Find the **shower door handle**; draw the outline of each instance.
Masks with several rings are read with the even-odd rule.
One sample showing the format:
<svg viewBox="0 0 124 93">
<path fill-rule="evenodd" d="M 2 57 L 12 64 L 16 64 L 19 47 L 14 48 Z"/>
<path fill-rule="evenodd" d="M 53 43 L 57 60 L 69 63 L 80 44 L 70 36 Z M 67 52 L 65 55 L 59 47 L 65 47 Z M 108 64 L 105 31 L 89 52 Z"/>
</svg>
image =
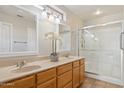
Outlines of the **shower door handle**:
<svg viewBox="0 0 124 93">
<path fill-rule="evenodd" d="M 84 50 L 85 48 L 85 38 L 84 40 Z"/>
<path fill-rule="evenodd" d="M 121 32 L 120 37 L 120 49 L 124 50 L 124 32 Z"/>
<path fill-rule="evenodd" d="M 83 38 L 83 49 L 85 49 L 85 40 Z"/>
</svg>

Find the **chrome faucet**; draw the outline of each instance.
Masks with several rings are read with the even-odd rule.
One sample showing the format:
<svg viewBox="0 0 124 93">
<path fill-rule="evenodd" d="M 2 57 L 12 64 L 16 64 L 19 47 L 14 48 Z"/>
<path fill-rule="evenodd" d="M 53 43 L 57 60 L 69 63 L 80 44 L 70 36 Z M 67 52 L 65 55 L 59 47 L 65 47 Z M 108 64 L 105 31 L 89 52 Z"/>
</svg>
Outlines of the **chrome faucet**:
<svg viewBox="0 0 124 93">
<path fill-rule="evenodd" d="M 22 61 L 17 63 L 16 66 L 17 68 L 18 66 L 20 70 L 26 63 L 26 61 L 24 60 Z"/>
</svg>

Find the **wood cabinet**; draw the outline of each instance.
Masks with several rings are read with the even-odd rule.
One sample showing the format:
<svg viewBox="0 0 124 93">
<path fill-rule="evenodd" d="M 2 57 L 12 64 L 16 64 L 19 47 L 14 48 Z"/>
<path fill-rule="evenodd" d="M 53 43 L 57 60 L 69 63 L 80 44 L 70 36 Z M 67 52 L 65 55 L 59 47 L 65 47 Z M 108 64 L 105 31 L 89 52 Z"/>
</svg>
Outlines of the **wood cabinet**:
<svg viewBox="0 0 124 93">
<path fill-rule="evenodd" d="M 71 70 L 67 72 L 66 72 L 63 74 L 59 76 L 58 76 L 57 81 L 58 83 L 57 82 L 58 88 L 62 88 L 66 86 L 65 85 L 72 81 L 72 70 Z"/>
<path fill-rule="evenodd" d="M 72 70 L 72 63 L 68 63 L 70 64 L 67 64 L 57 67 L 57 75 L 60 75 L 70 70 Z"/>
<path fill-rule="evenodd" d="M 86 70 L 83 68 L 85 68 L 83 64 L 81 67 L 80 65 L 80 83 L 83 83 L 85 78 L 84 72 L 85 73 L 84 71 Z"/>
<path fill-rule="evenodd" d="M 75 61 L 77 62 L 73 62 L 73 68 L 79 67 L 80 63 L 79 65 L 79 61 Z"/>
<path fill-rule="evenodd" d="M 40 88 L 70 88 L 75 87 L 73 88 L 79 87 L 79 85 L 83 83 L 84 79 L 84 72 L 85 70 L 84 59 L 80 59 L 82 60 L 79 60 L 72 62 L 56 67 L 43 71 L 36 73 L 32 75 L 21 78 L 5 83 L 2 83 L 4 84 L 0 86 L 0 88 L 31 88 L 35 87 Z"/>
<path fill-rule="evenodd" d="M 33 76 L 29 76 L 21 78 L 17 80 L 12 81 L 4 83 L 1 87 L 0 85 L 1 88 L 31 88 L 35 87 L 35 75 L 31 75 Z"/>
<path fill-rule="evenodd" d="M 38 85 L 37 88 L 56 88 L 56 78 L 52 78 L 54 79 L 51 79 L 47 81 L 44 83 Z"/>
<path fill-rule="evenodd" d="M 37 84 L 40 84 L 45 82 L 55 77 L 56 77 L 56 68 L 53 68 L 39 73 L 37 75 Z"/>
<path fill-rule="evenodd" d="M 46 88 L 56 88 L 56 68 L 52 68 L 52 69 L 47 70 L 43 72 L 41 72 L 37 74 L 37 79 L 36 77 L 37 81 L 37 84 L 36 84 L 38 88 L 43 88 L 41 87 Z"/>
<path fill-rule="evenodd" d="M 73 88 L 79 87 L 83 82 L 84 80 L 85 67 L 84 66 L 84 59 L 74 62 L 73 63 Z"/>
<path fill-rule="evenodd" d="M 65 88 L 72 88 L 72 81 L 70 82 L 63 87 Z"/>
<path fill-rule="evenodd" d="M 58 74 L 57 81 L 57 86 L 58 88 L 62 88 L 66 86 L 66 85 L 72 81 L 72 63 L 68 63 L 70 64 L 67 64 L 57 67 L 57 76 Z M 71 84 L 70 86 L 72 86 Z"/>
<path fill-rule="evenodd" d="M 83 83 L 85 78 L 85 73 L 84 75 L 85 71 L 85 65 L 84 60 L 80 60 L 80 83 Z"/>
<path fill-rule="evenodd" d="M 85 63 L 85 59 L 84 58 L 80 60 L 80 66 L 85 64 L 84 61 Z"/>
<path fill-rule="evenodd" d="M 80 70 L 79 66 L 73 69 L 73 86 L 74 88 L 79 87 L 80 83 Z"/>
</svg>

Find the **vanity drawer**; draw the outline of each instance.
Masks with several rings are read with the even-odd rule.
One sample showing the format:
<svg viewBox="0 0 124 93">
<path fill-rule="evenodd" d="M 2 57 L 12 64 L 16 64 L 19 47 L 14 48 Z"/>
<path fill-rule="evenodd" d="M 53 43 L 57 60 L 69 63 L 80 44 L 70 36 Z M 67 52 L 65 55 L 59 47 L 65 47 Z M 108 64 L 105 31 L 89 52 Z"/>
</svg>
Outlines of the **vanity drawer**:
<svg viewBox="0 0 124 93">
<path fill-rule="evenodd" d="M 58 84 L 58 88 L 62 88 L 67 84 L 72 81 L 72 70 L 71 70 L 67 72 L 59 76 L 58 76 L 57 80 Z"/>
<path fill-rule="evenodd" d="M 84 58 L 80 60 L 80 65 L 84 65 L 85 59 Z"/>
<path fill-rule="evenodd" d="M 54 79 L 51 79 L 42 84 L 38 85 L 37 88 L 56 88 L 56 78 L 52 78 Z"/>
<path fill-rule="evenodd" d="M 79 61 L 75 61 L 77 62 L 73 62 L 73 67 L 76 68 L 74 67 L 79 67 Z"/>
<path fill-rule="evenodd" d="M 16 80 L 6 83 L 6 85 L 4 86 L 0 86 L 2 88 L 30 88 L 35 87 L 35 75 L 30 76 L 26 77 L 25 77 L 18 80 Z"/>
<path fill-rule="evenodd" d="M 37 76 L 37 84 L 39 84 L 43 83 L 48 80 L 52 78 L 56 77 L 56 68 L 52 68 L 52 69 L 47 70 L 43 72 L 38 73 Z"/>
<path fill-rule="evenodd" d="M 60 75 L 72 69 L 72 63 L 68 63 L 70 64 L 66 64 L 61 66 L 57 68 L 57 75 Z"/>
</svg>

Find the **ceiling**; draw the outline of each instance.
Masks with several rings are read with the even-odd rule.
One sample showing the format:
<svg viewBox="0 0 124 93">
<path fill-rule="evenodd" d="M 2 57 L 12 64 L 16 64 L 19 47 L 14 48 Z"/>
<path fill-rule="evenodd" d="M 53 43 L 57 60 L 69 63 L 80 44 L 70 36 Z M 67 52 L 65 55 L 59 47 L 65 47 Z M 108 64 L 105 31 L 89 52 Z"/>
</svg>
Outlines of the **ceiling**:
<svg viewBox="0 0 124 93">
<path fill-rule="evenodd" d="M 83 20 L 85 21 L 91 19 L 98 17 L 99 17 L 112 14 L 122 12 L 123 10 L 123 8 L 124 6 L 119 5 L 121 6 L 117 5 L 66 5 L 63 7 L 65 7 L 78 16 Z M 102 13 L 99 15 L 95 15 L 95 12 L 99 9 Z"/>
</svg>

